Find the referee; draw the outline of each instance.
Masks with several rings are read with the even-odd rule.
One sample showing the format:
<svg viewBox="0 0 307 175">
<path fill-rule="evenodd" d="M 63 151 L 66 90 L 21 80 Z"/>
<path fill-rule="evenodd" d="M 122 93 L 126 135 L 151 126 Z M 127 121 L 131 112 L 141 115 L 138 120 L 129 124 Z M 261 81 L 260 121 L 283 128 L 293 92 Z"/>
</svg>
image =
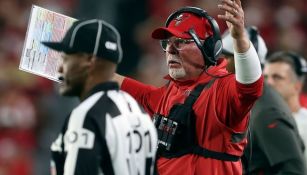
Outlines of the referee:
<svg viewBox="0 0 307 175">
<path fill-rule="evenodd" d="M 116 29 L 105 21 L 93 19 L 94 20 L 82 20 L 76 21 L 68 31 L 61 42 L 43 42 L 44 45 L 54 50 L 62 52 L 62 63 L 59 68 L 60 78 L 61 82 L 59 90 L 61 95 L 68 96 L 78 96 L 81 102 L 70 114 L 66 119 L 58 138 L 54 141 L 51 147 L 52 154 L 51 169 L 51 175 L 110 175 L 114 174 L 121 175 L 150 175 L 154 173 L 154 167 L 157 139 L 156 131 L 152 122 L 148 115 L 143 112 L 136 101 L 128 94 L 120 90 L 117 83 L 111 81 L 116 68 L 122 57 L 122 50 L 120 44 L 120 37 Z"/>
</svg>

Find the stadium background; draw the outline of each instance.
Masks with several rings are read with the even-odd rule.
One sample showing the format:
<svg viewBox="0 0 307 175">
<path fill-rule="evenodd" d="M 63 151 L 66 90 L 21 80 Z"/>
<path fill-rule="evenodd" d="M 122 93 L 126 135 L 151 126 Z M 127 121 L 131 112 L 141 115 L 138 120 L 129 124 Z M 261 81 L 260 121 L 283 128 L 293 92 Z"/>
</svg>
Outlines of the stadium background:
<svg viewBox="0 0 307 175">
<path fill-rule="evenodd" d="M 157 41 L 151 39 L 150 35 L 153 28 L 162 25 L 169 14 L 176 9 L 185 5 L 192 5 L 204 8 L 214 17 L 221 12 L 217 7 L 218 0 L 107 0 L 0 0 L 0 175 L 40 175 L 49 173 L 49 146 L 59 130 L 66 115 L 74 106 L 78 104 L 78 100 L 61 97 L 57 94 L 56 89 L 57 84 L 49 80 L 17 70 L 19 63 L 28 22 L 31 6 L 33 4 L 76 18 L 101 18 L 115 25 L 121 33 L 124 52 L 124 60 L 120 65 L 117 72 L 134 77 L 144 82 L 156 85 L 160 85 L 164 83 L 161 77 L 166 74 L 164 55 Z M 293 50 L 307 57 L 307 3 L 302 0 L 242 0 L 246 18 L 246 25 L 257 25 L 268 46 L 269 54 L 277 50 Z M 222 31 L 226 29 L 225 23 L 218 21 Z"/>
</svg>

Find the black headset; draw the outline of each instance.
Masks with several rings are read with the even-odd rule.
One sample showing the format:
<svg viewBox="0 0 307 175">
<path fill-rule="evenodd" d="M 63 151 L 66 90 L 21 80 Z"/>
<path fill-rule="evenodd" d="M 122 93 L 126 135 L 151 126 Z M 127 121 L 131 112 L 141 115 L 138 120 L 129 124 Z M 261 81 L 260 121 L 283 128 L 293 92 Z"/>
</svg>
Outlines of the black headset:
<svg viewBox="0 0 307 175">
<path fill-rule="evenodd" d="M 307 64 L 305 59 L 300 55 L 296 53 L 289 51 L 278 51 L 280 52 L 273 53 L 268 59 L 269 63 L 271 59 L 272 60 L 276 60 L 274 59 L 285 57 L 293 61 L 294 70 L 297 76 L 298 75 L 300 77 L 305 74 L 307 74 Z"/>
<path fill-rule="evenodd" d="M 249 38 L 253 45 L 255 49 L 258 54 L 262 69 L 263 69 L 265 62 L 265 58 L 260 58 L 259 54 L 258 50 L 259 52 L 259 41 L 258 36 L 260 36 L 259 33 L 258 28 L 255 26 L 248 26 L 250 27 L 246 27 L 246 30 L 249 36 Z"/>
<path fill-rule="evenodd" d="M 302 76 L 302 75 L 307 73 L 307 69 L 306 60 L 300 55 L 293 52 L 283 52 L 283 54 L 289 57 L 293 60 L 295 68 L 295 71 L 296 73 L 299 77 Z"/>
<path fill-rule="evenodd" d="M 259 34 L 258 29 L 254 26 L 248 26 L 250 27 L 246 27 L 246 32 L 248 33 L 249 39 L 252 43 L 254 47 L 258 54 L 259 46 L 258 36 Z M 230 55 L 232 56 L 234 55 L 233 52 L 229 52 L 228 50 L 223 49 L 222 53 L 226 55 Z M 223 35 L 223 37 L 227 37 L 225 36 L 231 35 L 229 30 L 227 30 Z"/>
<path fill-rule="evenodd" d="M 259 47 L 258 44 L 259 46 L 258 41 L 258 37 L 259 33 L 257 28 L 254 26 L 250 26 L 246 28 L 247 31 L 249 35 L 249 38 L 252 43 L 254 47 L 258 54 Z"/>
<path fill-rule="evenodd" d="M 222 51 L 222 44 L 220 32 L 219 27 L 215 19 L 208 15 L 208 13 L 204 10 L 200 8 L 196 7 L 187 6 L 180 9 L 174 12 L 167 18 L 165 26 L 166 26 L 167 28 L 171 21 L 179 15 L 183 13 L 192 13 L 200 17 L 203 17 L 207 19 L 210 25 L 213 32 L 213 35 L 206 38 L 203 44 L 201 42 L 194 29 L 192 25 L 188 32 L 191 36 L 199 49 L 200 49 L 202 54 L 204 58 L 206 67 L 213 66 L 211 65 L 216 65 L 220 55 Z"/>
</svg>

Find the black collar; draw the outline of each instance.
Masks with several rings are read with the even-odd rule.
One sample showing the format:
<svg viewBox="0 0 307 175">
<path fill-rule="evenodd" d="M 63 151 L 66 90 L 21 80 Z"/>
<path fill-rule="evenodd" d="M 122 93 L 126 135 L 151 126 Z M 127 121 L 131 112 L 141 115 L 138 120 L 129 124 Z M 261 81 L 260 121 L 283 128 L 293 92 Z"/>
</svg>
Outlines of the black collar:
<svg viewBox="0 0 307 175">
<path fill-rule="evenodd" d="M 88 94 L 85 98 L 85 99 L 94 94 L 95 93 L 99 92 L 100 91 L 116 90 L 119 90 L 119 86 L 117 82 L 103 82 L 105 83 L 100 83 L 95 86 L 90 90 Z"/>
</svg>

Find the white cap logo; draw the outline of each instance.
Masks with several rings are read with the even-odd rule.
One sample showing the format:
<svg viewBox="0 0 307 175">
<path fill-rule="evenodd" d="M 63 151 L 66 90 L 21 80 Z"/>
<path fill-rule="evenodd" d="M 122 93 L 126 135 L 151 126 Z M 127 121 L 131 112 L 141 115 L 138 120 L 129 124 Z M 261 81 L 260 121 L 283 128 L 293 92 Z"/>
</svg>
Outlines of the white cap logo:
<svg viewBox="0 0 307 175">
<path fill-rule="evenodd" d="M 114 50 L 113 51 L 117 50 L 117 44 L 113 42 L 108 41 L 105 43 L 105 47 L 110 50 Z"/>
</svg>

